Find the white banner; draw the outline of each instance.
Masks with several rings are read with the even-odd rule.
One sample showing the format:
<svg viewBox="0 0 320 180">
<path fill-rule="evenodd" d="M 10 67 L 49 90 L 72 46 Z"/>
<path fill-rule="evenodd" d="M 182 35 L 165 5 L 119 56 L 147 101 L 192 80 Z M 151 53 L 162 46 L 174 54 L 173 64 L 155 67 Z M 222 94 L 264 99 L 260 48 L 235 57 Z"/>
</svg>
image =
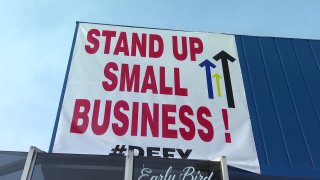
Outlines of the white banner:
<svg viewBox="0 0 320 180">
<path fill-rule="evenodd" d="M 51 145 L 52 152 L 59 153 L 122 155 L 126 154 L 128 150 L 132 149 L 136 155 L 212 160 L 220 156 L 226 156 L 229 165 L 254 172 L 260 172 L 259 164 L 252 132 L 240 66 L 234 36 L 210 33 L 192 32 L 127 27 L 84 23 L 79 23 L 77 27 L 74 45 L 70 60 L 61 102 Z"/>
</svg>

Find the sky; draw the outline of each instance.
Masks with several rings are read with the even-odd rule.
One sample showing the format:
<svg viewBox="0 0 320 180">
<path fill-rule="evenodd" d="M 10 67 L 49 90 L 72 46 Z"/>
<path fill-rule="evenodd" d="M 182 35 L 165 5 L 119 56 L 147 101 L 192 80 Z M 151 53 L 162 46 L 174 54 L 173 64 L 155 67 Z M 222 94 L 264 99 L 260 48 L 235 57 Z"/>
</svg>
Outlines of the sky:
<svg viewBox="0 0 320 180">
<path fill-rule="evenodd" d="M 258 0 L 205 0 L 201 1 L 177 0 L 138 0 L 134 1 L 116 0 L 99 1 L 95 0 L 90 1 L 78 0 L 57 0 L 53 1 L 39 0 L 0 0 L 0 137 L 0 150 L 17 151 L 28 151 L 30 146 L 35 146 L 44 151 L 48 151 L 57 111 L 75 27 L 77 21 L 114 24 L 158 28 L 246 35 L 284 37 L 310 39 L 320 39 L 320 1 L 316 0 L 301 1 L 295 0 L 270 0 L 266 1 Z"/>
</svg>

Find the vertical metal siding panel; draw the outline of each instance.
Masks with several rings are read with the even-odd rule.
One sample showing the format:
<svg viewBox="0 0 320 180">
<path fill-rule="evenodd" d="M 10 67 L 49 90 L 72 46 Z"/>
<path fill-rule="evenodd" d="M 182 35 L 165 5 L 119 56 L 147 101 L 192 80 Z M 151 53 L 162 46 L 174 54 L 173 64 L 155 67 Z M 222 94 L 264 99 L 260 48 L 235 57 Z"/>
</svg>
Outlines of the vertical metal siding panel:
<svg viewBox="0 0 320 180">
<path fill-rule="evenodd" d="M 320 145 L 318 137 L 320 137 L 320 120 L 319 116 L 320 106 L 320 74 L 318 70 L 316 60 L 313 52 L 309 45 L 307 40 L 292 40 L 292 44 L 294 48 L 297 58 L 297 59 L 304 81 L 300 84 L 305 86 L 307 90 L 308 94 L 303 98 L 310 99 L 311 103 L 306 105 L 309 111 L 307 115 L 306 113 L 303 118 L 303 128 L 306 129 L 306 137 L 309 141 L 311 155 L 316 168 L 320 169 L 320 158 L 319 154 L 320 150 Z"/>
<path fill-rule="evenodd" d="M 245 88 L 249 112 L 250 112 L 250 116 L 252 127 L 253 132 L 257 151 L 260 165 L 261 167 L 266 166 L 270 165 L 269 164 L 267 157 L 266 146 L 263 134 L 263 130 L 261 126 L 259 114 L 257 111 L 257 106 L 253 89 L 252 84 L 252 82 L 250 74 L 248 70 L 248 61 L 244 50 L 243 43 L 244 43 L 241 36 L 236 36 L 236 40 L 238 52 L 239 59 Z M 262 174 L 263 172 L 263 168 L 261 168 Z"/>
<path fill-rule="evenodd" d="M 316 107 L 320 107 L 320 77 L 320 73 L 318 70 L 317 64 L 314 58 L 314 55 L 311 49 L 307 40 L 292 40 L 292 44 L 296 53 L 298 62 L 299 62 L 304 79 L 305 86 L 307 87 L 309 93 L 309 97 L 312 101 L 312 106 L 317 116 L 317 119 L 320 126 L 320 113 L 318 108 Z"/>
<path fill-rule="evenodd" d="M 262 174 L 277 175 L 320 177 L 320 133 L 320 117 L 319 119 L 320 108 L 320 41 L 261 37 L 237 36 L 236 38 L 240 64 L 242 70 L 250 115 L 252 123 L 253 131 L 260 163 Z"/>
<path fill-rule="evenodd" d="M 266 147 L 267 158 L 270 166 L 276 168 L 284 168 L 288 167 L 288 162 L 286 150 L 285 146 L 283 142 L 282 135 L 274 105 L 273 99 L 270 90 L 270 86 L 263 59 L 259 45 L 258 38 L 255 37 L 243 36 L 243 42 L 244 54 L 246 54 L 246 58 L 248 67 L 247 67 L 250 77 L 252 85 L 253 92 L 255 99 L 256 108 L 259 118 Z M 252 121 L 259 121 L 256 119 L 252 119 Z M 252 114 L 252 112 L 249 113 Z"/>
<path fill-rule="evenodd" d="M 295 163 L 294 167 L 299 167 L 305 163 L 309 163 L 304 168 L 314 168 L 314 163 L 311 155 L 309 141 L 306 137 L 306 129 L 303 128 L 304 119 L 305 115 L 303 114 L 309 114 L 307 111 L 311 110 L 305 104 L 311 104 L 311 100 L 304 98 L 308 93 L 306 87 L 301 85 L 303 81 L 303 76 L 300 70 L 299 64 L 296 60 L 296 56 L 294 50 L 291 45 L 291 39 L 276 39 L 276 45 L 278 49 L 279 55 L 281 57 L 281 61 L 286 77 L 292 101 L 290 103 L 293 105 L 297 119 L 299 129 L 295 129 L 296 133 L 292 135 L 291 139 L 296 140 L 301 135 L 303 139 L 303 142 L 299 141 L 296 142 L 296 146 L 293 148 L 291 150 L 296 158 L 300 159 L 300 162 Z M 304 148 L 306 152 L 300 151 L 296 151 L 297 147 L 300 148 Z M 291 123 L 296 123 L 293 119 Z"/>
<path fill-rule="evenodd" d="M 284 142 L 288 154 L 287 155 L 290 163 L 288 168 L 301 168 L 305 169 L 312 168 L 313 164 L 311 163 L 308 148 L 306 148 L 307 144 L 304 138 L 304 133 L 300 131 L 302 130 L 299 117 L 295 107 L 294 100 L 292 95 L 292 91 L 288 83 L 290 76 L 288 76 L 283 66 L 288 63 L 288 59 L 283 59 L 281 55 L 278 50 L 277 45 L 276 38 L 258 38 L 260 39 L 265 62 L 271 86 L 271 92 L 273 93 L 274 103 L 274 107 L 278 115 L 279 124 L 282 128 L 282 132 L 284 137 Z M 297 146 L 297 144 L 301 144 L 303 146 Z M 287 51 L 286 54 L 290 52 Z"/>
<path fill-rule="evenodd" d="M 288 91 L 283 91 L 286 89 L 285 84 L 283 73 L 280 65 L 278 59 L 277 54 L 274 50 L 273 38 L 258 38 L 259 46 L 261 52 L 265 72 L 266 72 L 269 89 L 272 99 L 272 105 L 275 112 L 277 122 L 280 129 L 281 136 L 279 138 L 281 139 L 285 149 L 286 155 L 286 161 L 291 168 L 292 164 L 288 148 L 288 140 L 290 145 L 292 144 L 290 140 L 284 136 L 288 133 L 287 123 L 283 122 L 283 118 L 288 118 L 286 113 L 282 113 L 286 111 L 280 111 L 286 105 L 278 101 L 280 96 L 285 101 L 289 99 L 286 95 Z"/>
<path fill-rule="evenodd" d="M 315 40 L 308 40 L 310 47 L 314 56 L 314 59 L 318 69 L 319 74 L 320 72 L 320 41 L 318 40 L 319 41 Z"/>
</svg>

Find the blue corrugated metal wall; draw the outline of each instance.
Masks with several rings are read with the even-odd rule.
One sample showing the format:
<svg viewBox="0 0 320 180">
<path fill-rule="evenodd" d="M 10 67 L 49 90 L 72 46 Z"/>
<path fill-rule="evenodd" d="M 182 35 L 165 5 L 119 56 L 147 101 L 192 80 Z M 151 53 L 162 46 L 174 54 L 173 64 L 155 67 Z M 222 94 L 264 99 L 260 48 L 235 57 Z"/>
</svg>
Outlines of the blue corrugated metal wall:
<svg viewBox="0 0 320 180">
<path fill-rule="evenodd" d="M 320 41 L 314 40 L 308 40 L 264 37 L 236 36 L 238 50 L 244 81 L 255 141 L 261 167 L 262 174 L 269 175 L 294 176 L 301 176 L 316 177 L 320 179 Z"/>
</svg>

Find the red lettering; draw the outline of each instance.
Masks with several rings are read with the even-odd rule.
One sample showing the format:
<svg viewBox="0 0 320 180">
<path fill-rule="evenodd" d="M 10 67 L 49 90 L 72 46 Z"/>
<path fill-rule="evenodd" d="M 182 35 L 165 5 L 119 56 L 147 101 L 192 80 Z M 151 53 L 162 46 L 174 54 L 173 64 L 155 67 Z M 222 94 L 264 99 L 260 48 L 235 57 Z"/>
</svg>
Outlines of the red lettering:
<svg viewBox="0 0 320 180">
<path fill-rule="evenodd" d="M 132 71 L 131 76 L 129 72 L 129 68 L 128 64 L 122 64 L 121 69 L 120 86 L 119 90 L 121 91 L 125 91 L 130 92 L 132 91 L 132 87 L 134 87 L 134 92 L 139 92 L 140 71 L 140 65 L 134 65 Z"/>
<path fill-rule="evenodd" d="M 174 68 L 174 79 L 175 87 L 174 85 L 175 89 L 175 95 L 182 96 L 188 96 L 188 89 L 186 88 L 181 88 L 180 79 L 180 73 L 179 68 Z"/>
<path fill-rule="evenodd" d="M 141 89 L 141 93 L 146 93 L 147 90 L 151 90 L 153 94 L 157 94 L 158 93 L 156 81 L 153 68 L 152 66 L 147 66 L 146 70 L 145 75 Z"/>
<path fill-rule="evenodd" d="M 181 43 L 182 51 L 180 55 L 179 51 L 178 40 L 177 36 L 173 36 L 172 38 L 173 42 L 173 51 L 174 57 L 178 60 L 182 61 L 186 59 L 188 54 L 187 49 L 187 39 L 186 37 L 182 37 L 182 45 Z"/>
<path fill-rule="evenodd" d="M 110 63 L 107 63 L 104 69 L 104 76 L 110 81 L 102 81 L 102 85 L 105 90 L 108 91 L 113 91 L 117 86 L 118 80 L 117 75 L 112 72 L 111 73 L 111 69 L 115 71 L 118 71 L 118 67 L 116 63 L 112 62 L 108 62 Z"/>
<path fill-rule="evenodd" d="M 190 51 L 191 61 L 196 61 L 196 54 L 201 54 L 203 50 L 203 44 L 201 40 L 201 39 L 195 37 L 191 37 L 189 38 L 190 42 Z M 197 48 L 196 46 L 197 44 Z"/>
<path fill-rule="evenodd" d="M 95 29 L 91 29 L 91 31 L 90 29 L 87 35 L 87 41 L 93 45 L 93 47 L 90 46 L 92 45 L 85 45 L 85 49 L 87 53 L 92 54 L 96 53 L 98 51 L 99 47 L 99 40 L 95 37 L 93 36 L 100 36 L 100 34 L 99 30 Z"/>
<path fill-rule="evenodd" d="M 131 133 L 132 136 L 137 136 L 138 124 L 139 108 L 139 103 L 137 102 L 133 102 L 132 113 L 132 118 Z"/>
<path fill-rule="evenodd" d="M 158 58 L 162 56 L 164 49 L 164 45 L 163 40 L 160 35 L 154 34 L 150 34 L 149 37 L 149 57 L 154 58 Z M 158 50 L 155 49 L 155 45 L 156 41 L 158 45 Z"/>
<path fill-rule="evenodd" d="M 162 107 L 162 136 L 165 138 L 177 138 L 177 130 L 169 129 L 169 125 L 171 124 L 175 124 L 175 118 L 174 116 L 170 116 L 169 113 L 176 112 L 176 105 L 168 104 L 163 104 Z"/>
<path fill-rule="evenodd" d="M 179 132 L 180 132 L 182 138 L 186 140 L 192 140 L 195 136 L 195 124 L 194 124 L 192 119 L 191 119 L 186 115 L 194 115 L 193 111 L 190 106 L 184 105 L 180 107 L 179 114 L 179 118 L 182 124 L 184 124 L 189 129 L 187 132 L 186 128 L 179 128 Z"/>
<path fill-rule="evenodd" d="M 104 54 L 109 54 L 110 52 L 111 39 L 116 36 L 116 31 L 112 31 L 104 30 L 102 32 L 102 36 L 106 37 L 105 38 L 105 43 Z"/>
<path fill-rule="evenodd" d="M 117 123 L 112 123 L 112 128 L 115 134 L 119 136 L 121 136 L 125 135 L 128 129 L 129 125 L 129 119 L 127 115 L 123 112 L 122 111 L 122 110 L 127 111 L 129 110 L 129 106 L 127 102 L 122 100 L 116 103 L 114 107 L 114 117 L 122 124 L 120 125 Z"/>
<path fill-rule="evenodd" d="M 171 95 L 173 94 L 173 88 L 171 87 L 167 87 L 165 83 L 166 82 L 165 79 L 166 81 L 165 67 L 160 67 L 160 73 L 159 71 L 160 77 L 160 94 L 164 94 Z"/>
<path fill-rule="evenodd" d="M 95 100 L 94 103 L 94 108 L 92 118 L 92 129 L 94 133 L 94 134 L 99 135 L 103 135 L 107 130 L 109 126 L 110 121 L 111 107 L 112 101 L 108 100 L 106 102 L 105 106 L 104 117 L 103 121 L 101 125 L 99 125 L 98 119 L 99 119 L 100 101 L 101 100 Z"/>
<path fill-rule="evenodd" d="M 211 114 L 210 110 L 206 107 L 202 106 L 201 108 L 200 106 L 197 112 L 197 118 L 200 125 L 204 127 L 207 131 L 206 133 L 203 129 L 198 129 L 198 133 L 200 138 L 204 141 L 206 142 L 210 142 L 213 139 L 214 135 L 214 131 L 213 126 L 209 120 L 203 117 L 204 114 L 207 117 L 212 117 Z"/>
<path fill-rule="evenodd" d="M 183 105 L 179 108 L 174 104 L 162 104 L 160 110 L 160 104 L 156 103 L 150 104 L 142 101 L 141 107 L 139 102 L 134 102 L 130 105 L 124 100 L 117 101 L 114 103 L 110 100 L 106 100 L 104 110 L 104 114 L 103 119 L 99 120 L 100 114 L 101 100 L 98 99 L 94 100 L 92 111 L 90 111 L 91 102 L 86 99 L 76 99 L 74 109 L 70 130 L 71 133 L 84 134 L 87 130 L 90 123 L 92 130 L 95 135 L 102 135 L 107 133 L 112 116 L 114 117 L 114 121 L 111 126 L 113 133 L 118 136 L 123 136 L 128 133 L 129 127 L 131 130 L 131 136 L 138 136 L 139 132 L 141 137 L 157 137 L 177 139 L 178 136 L 187 141 L 193 140 L 198 133 L 200 139 L 205 142 L 209 142 L 213 140 L 214 136 L 214 127 L 211 121 L 212 117 L 210 109 L 204 106 L 199 107 L 196 112 L 188 105 Z M 230 133 L 226 133 L 226 143 L 231 142 Z M 199 125 L 199 129 L 192 118 L 196 118 Z M 176 121 L 177 117 L 180 121 L 181 125 L 177 126 Z M 224 117 L 226 113 L 222 110 L 223 115 Z M 92 116 L 87 115 L 91 112 L 92 112 Z M 162 129 L 158 128 L 161 123 Z M 162 116 L 162 123 L 159 121 Z M 158 133 L 162 130 L 161 135 Z M 226 124 L 226 128 L 228 131 L 228 127 Z M 141 119 L 141 125 L 139 122 Z"/>
<path fill-rule="evenodd" d="M 141 136 L 147 136 L 147 125 L 148 123 L 153 137 L 159 137 L 159 129 L 158 131 L 159 123 L 159 104 L 153 104 L 153 113 L 151 113 L 151 111 L 147 103 L 142 103 L 142 113 L 141 132 Z"/>
<path fill-rule="evenodd" d="M 125 56 L 129 56 L 129 53 L 128 44 L 126 32 L 121 32 L 118 39 L 117 43 L 115 47 L 114 53 L 112 54 L 117 55 L 121 52 L 124 53 Z"/>
<path fill-rule="evenodd" d="M 72 120 L 70 131 L 71 133 L 75 133 L 82 134 L 86 131 L 89 123 L 89 119 L 88 114 L 90 110 L 90 101 L 86 99 L 76 99 L 75 104 Z M 82 120 L 82 124 L 79 124 L 79 120 L 81 119 Z M 82 111 L 79 110 L 83 109 L 82 110 Z"/>
<path fill-rule="evenodd" d="M 141 42 L 137 33 L 133 33 L 132 36 L 132 43 L 131 56 L 136 56 L 136 49 L 138 49 L 141 57 L 146 57 L 146 47 L 147 43 L 146 34 L 144 33 L 142 33 L 142 38 Z"/>
</svg>

